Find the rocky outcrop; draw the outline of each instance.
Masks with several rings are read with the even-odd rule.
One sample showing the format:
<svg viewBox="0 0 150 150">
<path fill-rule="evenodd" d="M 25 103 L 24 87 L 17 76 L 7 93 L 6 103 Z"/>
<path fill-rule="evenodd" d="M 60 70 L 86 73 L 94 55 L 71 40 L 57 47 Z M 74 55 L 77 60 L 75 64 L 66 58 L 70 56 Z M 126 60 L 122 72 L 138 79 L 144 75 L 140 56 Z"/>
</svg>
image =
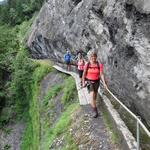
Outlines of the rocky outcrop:
<svg viewBox="0 0 150 150">
<path fill-rule="evenodd" d="M 129 4 L 133 4 L 136 8 L 137 10 L 143 13 L 149 14 L 150 12 L 150 1 L 148 0 L 127 0 L 128 5 Z"/>
<path fill-rule="evenodd" d="M 33 58 L 45 58 L 62 59 L 66 49 L 70 49 L 71 53 L 75 54 L 76 50 L 80 48 L 87 52 L 90 48 L 97 50 L 98 54 L 98 58 L 104 65 L 105 73 L 109 88 L 129 107 L 136 113 L 140 115 L 150 125 L 150 70 L 150 20 L 149 8 L 150 2 L 147 0 L 132 0 L 91 0 L 93 1 L 85 0 L 48 0 L 43 6 L 40 12 L 32 26 L 32 29 L 29 37 L 27 43 Z"/>
</svg>

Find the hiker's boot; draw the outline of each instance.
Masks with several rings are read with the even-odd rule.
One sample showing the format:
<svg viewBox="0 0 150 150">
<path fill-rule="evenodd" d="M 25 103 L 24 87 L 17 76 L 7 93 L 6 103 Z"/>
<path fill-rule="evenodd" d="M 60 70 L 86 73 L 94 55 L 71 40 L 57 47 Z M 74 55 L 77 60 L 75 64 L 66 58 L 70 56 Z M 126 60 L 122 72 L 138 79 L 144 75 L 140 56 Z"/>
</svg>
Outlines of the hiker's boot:
<svg viewBox="0 0 150 150">
<path fill-rule="evenodd" d="M 95 108 L 91 108 L 93 109 L 92 113 L 92 117 L 95 118 L 99 117 L 98 116 L 98 112 L 96 106 Z"/>
</svg>

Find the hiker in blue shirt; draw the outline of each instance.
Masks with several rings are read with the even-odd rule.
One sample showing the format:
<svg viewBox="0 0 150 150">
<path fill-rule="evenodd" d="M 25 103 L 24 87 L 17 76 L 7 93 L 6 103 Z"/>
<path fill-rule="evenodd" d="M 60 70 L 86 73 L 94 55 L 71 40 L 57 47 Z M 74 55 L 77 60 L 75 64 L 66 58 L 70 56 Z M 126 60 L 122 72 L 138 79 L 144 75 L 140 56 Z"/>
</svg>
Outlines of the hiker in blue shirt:
<svg viewBox="0 0 150 150">
<path fill-rule="evenodd" d="M 69 51 L 67 50 L 66 54 L 64 56 L 65 63 L 67 64 L 67 70 L 70 71 L 71 69 L 71 63 L 70 65 L 71 61 L 71 55 Z"/>
</svg>

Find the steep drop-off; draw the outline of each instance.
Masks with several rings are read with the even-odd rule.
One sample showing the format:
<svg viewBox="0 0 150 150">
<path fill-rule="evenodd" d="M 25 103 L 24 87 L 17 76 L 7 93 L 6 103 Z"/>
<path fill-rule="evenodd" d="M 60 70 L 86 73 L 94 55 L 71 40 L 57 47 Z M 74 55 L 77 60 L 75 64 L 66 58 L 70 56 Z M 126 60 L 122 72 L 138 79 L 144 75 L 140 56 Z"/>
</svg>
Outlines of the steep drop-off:
<svg viewBox="0 0 150 150">
<path fill-rule="evenodd" d="M 33 58 L 48 58 L 61 60 L 67 48 L 70 49 L 73 55 L 80 48 L 87 52 L 90 48 L 97 50 L 99 59 L 104 65 L 104 69 L 109 88 L 129 107 L 136 113 L 140 115 L 148 124 L 150 126 L 150 71 L 150 32 L 150 11 L 148 5 L 150 5 L 149 1 L 143 0 L 134 1 L 128 0 L 95 0 L 91 1 L 87 0 L 47 0 L 45 3 L 31 28 L 32 29 L 28 38 L 27 43 Z"/>
</svg>

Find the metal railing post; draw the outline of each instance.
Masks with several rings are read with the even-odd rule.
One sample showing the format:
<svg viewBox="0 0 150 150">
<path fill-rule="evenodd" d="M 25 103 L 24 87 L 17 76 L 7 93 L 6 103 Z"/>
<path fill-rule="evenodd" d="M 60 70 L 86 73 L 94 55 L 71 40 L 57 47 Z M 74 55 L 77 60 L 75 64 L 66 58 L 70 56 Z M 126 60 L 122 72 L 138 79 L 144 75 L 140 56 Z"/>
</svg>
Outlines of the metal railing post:
<svg viewBox="0 0 150 150">
<path fill-rule="evenodd" d="M 137 150 L 140 150 L 140 134 L 139 123 L 137 119 L 137 131 L 136 135 L 137 139 Z M 138 118 L 140 119 L 139 115 Z"/>
<path fill-rule="evenodd" d="M 141 126 L 145 132 L 148 136 L 150 139 L 150 132 L 142 122 L 140 117 L 138 117 L 130 110 L 115 96 L 109 89 L 106 89 L 109 93 L 121 106 L 129 113 L 130 113 L 130 115 L 134 117 L 137 121 L 139 126 Z M 101 82 L 102 84 L 102 81 Z"/>
</svg>

